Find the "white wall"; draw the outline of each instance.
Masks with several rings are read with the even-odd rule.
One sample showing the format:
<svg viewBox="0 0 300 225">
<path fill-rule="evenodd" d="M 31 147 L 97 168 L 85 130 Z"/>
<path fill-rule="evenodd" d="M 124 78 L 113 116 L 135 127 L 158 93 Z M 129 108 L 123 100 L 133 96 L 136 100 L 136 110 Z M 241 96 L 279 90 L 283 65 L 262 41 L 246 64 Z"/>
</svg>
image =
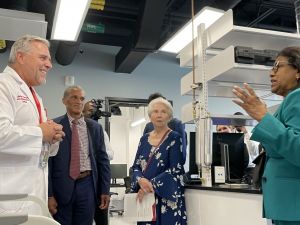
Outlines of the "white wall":
<svg viewBox="0 0 300 225">
<path fill-rule="evenodd" d="M 149 120 L 147 114 L 147 110 L 145 107 L 145 115 L 144 112 L 144 107 L 134 108 L 136 107 L 120 107 L 122 114 L 121 116 L 112 116 L 110 119 L 110 129 L 111 135 L 110 139 L 112 147 L 115 153 L 115 158 L 110 162 L 114 164 L 118 164 L 127 163 L 129 168 L 133 163 L 138 145 L 140 138 L 143 134 L 144 127 Z M 146 119 L 145 122 L 133 127 L 132 128 L 131 123 L 143 117 Z"/>
</svg>

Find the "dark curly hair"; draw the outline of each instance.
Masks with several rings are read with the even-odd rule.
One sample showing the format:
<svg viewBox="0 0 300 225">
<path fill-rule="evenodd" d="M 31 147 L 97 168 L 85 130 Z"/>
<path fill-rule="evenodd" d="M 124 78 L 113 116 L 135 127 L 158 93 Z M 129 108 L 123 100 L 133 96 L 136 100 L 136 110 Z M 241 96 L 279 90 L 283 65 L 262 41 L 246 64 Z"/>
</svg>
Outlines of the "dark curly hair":
<svg viewBox="0 0 300 225">
<path fill-rule="evenodd" d="M 288 58 L 288 62 L 295 68 L 299 71 L 300 71 L 300 47 L 295 46 L 291 46 L 283 49 L 278 53 L 277 57 L 281 56 L 286 57 Z"/>
</svg>

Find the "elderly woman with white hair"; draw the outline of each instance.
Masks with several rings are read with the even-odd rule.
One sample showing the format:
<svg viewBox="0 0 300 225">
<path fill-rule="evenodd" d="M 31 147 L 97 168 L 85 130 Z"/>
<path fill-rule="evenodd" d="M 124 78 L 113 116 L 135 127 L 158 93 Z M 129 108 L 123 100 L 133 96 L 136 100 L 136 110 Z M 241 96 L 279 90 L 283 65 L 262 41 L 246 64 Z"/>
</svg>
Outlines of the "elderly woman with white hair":
<svg viewBox="0 0 300 225">
<path fill-rule="evenodd" d="M 146 193 L 154 192 L 156 201 L 156 218 L 152 221 L 138 222 L 139 225 L 144 224 L 164 224 L 173 225 L 177 224 L 186 225 L 187 221 L 184 195 L 183 180 L 184 169 L 182 164 L 183 158 L 181 139 L 179 134 L 168 127 L 168 123 L 171 119 L 173 115 L 173 110 L 171 104 L 166 100 L 162 98 L 158 98 L 151 101 L 148 106 L 148 114 L 150 119 L 154 126 L 154 130 L 142 136 L 140 140 L 133 166 L 132 192 L 138 192 L 138 201 L 143 201 L 143 198 Z"/>
</svg>

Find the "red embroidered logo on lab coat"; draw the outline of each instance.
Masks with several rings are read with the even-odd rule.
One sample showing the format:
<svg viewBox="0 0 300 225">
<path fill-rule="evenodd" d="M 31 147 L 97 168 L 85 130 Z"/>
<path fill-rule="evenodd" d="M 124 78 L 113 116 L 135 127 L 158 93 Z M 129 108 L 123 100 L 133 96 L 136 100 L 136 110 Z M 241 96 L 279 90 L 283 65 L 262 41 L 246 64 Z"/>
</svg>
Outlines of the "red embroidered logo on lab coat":
<svg viewBox="0 0 300 225">
<path fill-rule="evenodd" d="M 29 100 L 30 99 L 26 96 L 18 95 L 17 97 L 17 101 L 22 101 L 23 103 L 27 103 Z"/>
</svg>

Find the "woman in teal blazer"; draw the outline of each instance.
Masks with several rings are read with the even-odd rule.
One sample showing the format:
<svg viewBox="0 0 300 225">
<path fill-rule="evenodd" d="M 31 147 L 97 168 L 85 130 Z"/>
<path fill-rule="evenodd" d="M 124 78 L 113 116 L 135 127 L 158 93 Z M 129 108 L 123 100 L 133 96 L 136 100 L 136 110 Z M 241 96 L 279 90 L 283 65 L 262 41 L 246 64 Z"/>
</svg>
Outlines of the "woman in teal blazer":
<svg viewBox="0 0 300 225">
<path fill-rule="evenodd" d="M 300 47 L 288 47 L 279 52 L 273 67 L 270 72 L 271 88 L 272 93 L 283 96 L 284 100 L 274 115 L 268 113 L 265 103 L 261 101 L 253 90 L 248 84 L 244 84 L 245 89 L 235 86 L 233 92 L 239 99 L 233 100 L 236 104 L 240 105 L 250 116 L 259 122 L 257 126 L 253 129 L 253 133 L 250 139 L 260 142 L 263 146 L 267 155 L 266 163 L 264 173 L 262 178 L 263 200 L 263 214 L 265 218 L 272 219 L 275 225 L 300 225 L 300 89 L 298 88 L 300 85 Z"/>
</svg>

